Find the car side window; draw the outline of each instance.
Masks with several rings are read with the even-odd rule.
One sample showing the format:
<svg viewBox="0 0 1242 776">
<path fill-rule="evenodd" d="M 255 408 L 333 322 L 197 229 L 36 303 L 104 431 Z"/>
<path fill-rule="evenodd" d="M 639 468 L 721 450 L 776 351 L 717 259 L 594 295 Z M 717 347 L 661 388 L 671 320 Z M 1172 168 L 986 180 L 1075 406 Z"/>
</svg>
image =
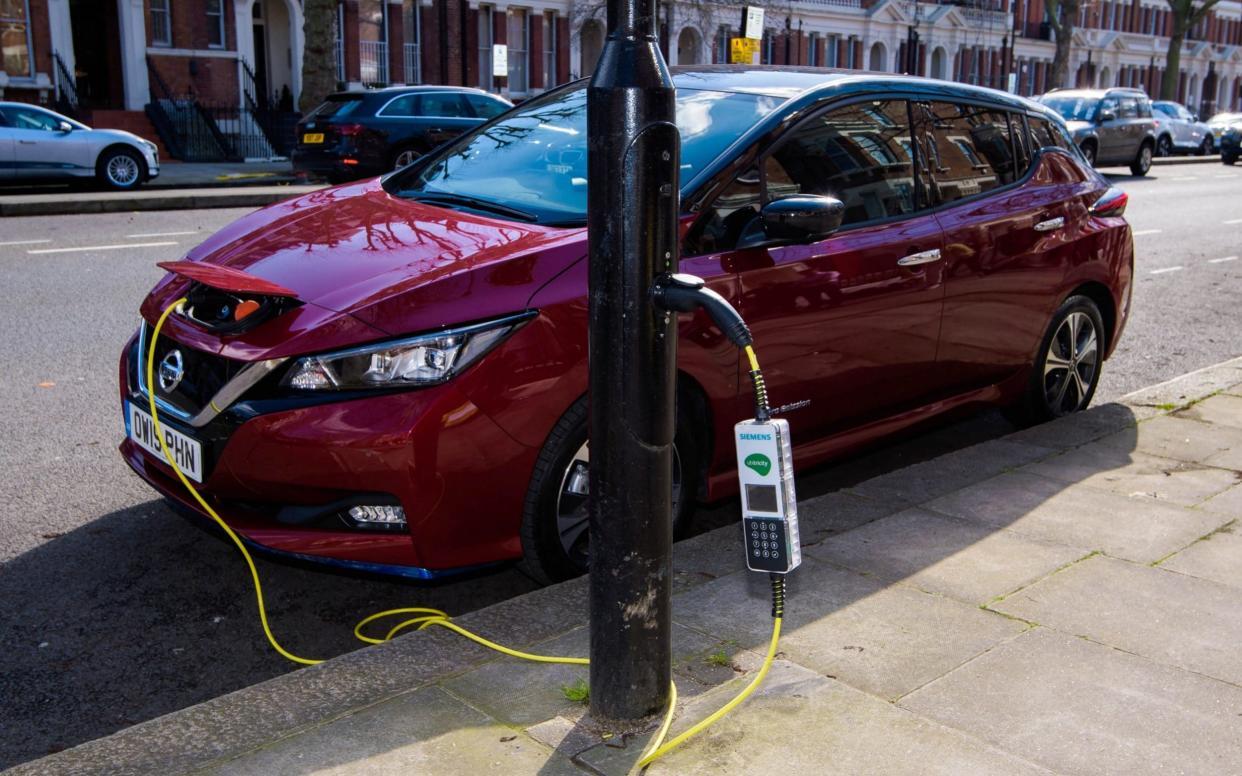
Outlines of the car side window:
<svg viewBox="0 0 1242 776">
<path fill-rule="evenodd" d="M 418 94 L 408 94 L 399 97 L 391 101 L 382 109 L 378 115 L 386 117 L 409 117 L 417 115 L 415 112 L 417 105 Z"/>
<path fill-rule="evenodd" d="M 1124 97 L 1119 100 L 1119 105 L 1118 118 L 1135 118 L 1139 116 L 1138 103 L 1138 99 L 1131 97 Z"/>
<path fill-rule="evenodd" d="M 1112 97 L 1106 97 L 1100 101 L 1099 112 L 1097 115 L 1102 115 L 1105 111 L 1112 112 L 1115 116 L 1118 115 L 1119 108 L 1117 99 Z"/>
<path fill-rule="evenodd" d="M 1031 164 L 1033 155 L 1030 142 L 1030 137 L 1024 122 L 1024 118 L 1021 114 L 1012 113 L 1008 114 L 1015 158 L 1015 167 L 1014 171 L 1015 179 L 1020 179 L 1024 177 Z"/>
<path fill-rule="evenodd" d="M 500 101 L 479 95 L 472 95 L 466 97 L 475 115 L 480 118 L 489 119 L 499 115 L 506 111 L 509 107 Z"/>
<path fill-rule="evenodd" d="M 418 95 L 417 111 L 415 115 L 445 117 L 470 117 L 469 113 L 461 95 L 456 93 L 448 92 L 433 92 Z"/>
<path fill-rule="evenodd" d="M 1015 182 L 1014 154 L 1007 113 L 974 106 L 938 102 L 930 104 L 930 121 L 927 129 L 928 143 L 933 149 L 931 160 L 933 186 L 941 203 L 948 203 Z"/>
<path fill-rule="evenodd" d="M 902 100 L 879 100 L 858 103 L 829 111 L 804 122 L 779 142 L 763 162 L 764 202 L 795 194 L 809 194 L 835 197 L 845 204 L 843 227 L 910 214 L 917 210 L 914 162 L 906 101 Z"/>
<path fill-rule="evenodd" d="M 11 128 L 20 129 L 54 131 L 59 127 L 59 120 L 50 114 L 33 109 L 10 107 L 0 108 L 0 113 L 3 113 L 6 122 Z"/>
<path fill-rule="evenodd" d="M 1152 118 L 1152 105 L 1150 101 L 1144 98 L 1138 98 L 1137 102 L 1138 110 L 1138 114 L 1140 118 Z"/>
</svg>

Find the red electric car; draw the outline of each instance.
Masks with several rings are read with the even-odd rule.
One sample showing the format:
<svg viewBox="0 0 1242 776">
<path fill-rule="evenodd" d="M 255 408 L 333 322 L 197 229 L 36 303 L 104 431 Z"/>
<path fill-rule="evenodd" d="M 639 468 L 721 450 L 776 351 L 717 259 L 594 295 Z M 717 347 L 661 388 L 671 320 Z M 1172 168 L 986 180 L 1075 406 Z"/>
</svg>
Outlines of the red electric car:
<svg viewBox="0 0 1242 776">
<path fill-rule="evenodd" d="M 513 558 L 547 581 L 582 572 L 587 565 L 587 385 L 586 84 L 582 80 L 531 100 L 386 178 L 323 190 L 249 214 L 195 248 L 154 289 L 141 307 L 143 322 L 120 359 L 120 390 L 128 433 L 120 452 L 140 477 L 185 509 L 196 509 L 157 452 L 145 406 L 154 389 L 178 461 L 226 520 L 256 547 L 325 563 L 424 578 Z M 797 467 L 811 466 L 950 410 L 996 404 L 1035 422 L 1087 406 L 1128 315 L 1133 267 L 1131 230 L 1122 216 L 1127 198 L 1087 165 L 1054 112 L 1025 99 L 959 84 L 895 76 L 815 70 L 706 66 L 675 71 L 681 155 L 682 271 L 699 275 L 740 310 L 753 331 L 773 406 L 792 423 Z M 750 391 L 740 354 L 702 312 L 681 319 L 674 496 L 679 529 L 697 501 L 724 498 L 736 489 L 731 426 L 752 413 Z M 845 205 L 835 234 L 768 238 L 769 204 L 789 195 L 831 198 Z M 144 362 L 153 324 L 166 305 L 182 295 L 190 300 L 167 322 L 156 346 L 155 385 L 146 385 Z"/>
</svg>

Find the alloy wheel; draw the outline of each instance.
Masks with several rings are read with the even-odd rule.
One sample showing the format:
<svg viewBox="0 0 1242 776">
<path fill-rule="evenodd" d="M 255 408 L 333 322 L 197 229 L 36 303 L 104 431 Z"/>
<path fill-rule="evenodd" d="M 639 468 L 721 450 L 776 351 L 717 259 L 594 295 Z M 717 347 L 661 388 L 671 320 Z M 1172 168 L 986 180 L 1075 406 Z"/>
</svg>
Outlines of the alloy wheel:
<svg viewBox="0 0 1242 776">
<path fill-rule="evenodd" d="M 556 510 L 557 532 L 563 550 L 568 558 L 581 568 L 587 568 L 589 556 L 589 538 L 588 534 L 589 514 L 588 506 L 589 488 L 589 443 L 583 443 L 566 467 L 557 496 Z M 681 466 L 677 446 L 673 445 L 672 514 L 676 516 L 680 507 L 682 486 Z"/>
<path fill-rule="evenodd" d="M 1077 411 L 1085 405 L 1098 374 L 1099 356 L 1099 337 L 1091 317 L 1082 312 L 1072 312 L 1061 323 L 1051 341 L 1044 362 L 1044 386 L 1046 403 L 1053 415 L 1058 417 Z"/>
<path fill-rule="evenodd" d="M 110 183 L 121 188 L 127 188 L 135 184 L 140 174 L 139 166 L 136 160 L 125 154 L 117 154 L 107 161 L 105 171 Z"/>
<path fill-rule="evenodd" d="M 1146 145 L 1140 150 L 1139 163 L 1139 169 L 1145 174 L 1151 167 L 1153 155 L 1152 149 L 1150 145 Z"/>
<path fill-rule="evenodd" d="M 400 169 L 414 162 L 421 154 L 411 149 L 405 149 L 398 153 L 394 160 L 394 169 Z"/>
<path fill-rule="evenodd" d="M 1094 167 L 1095 163 L 1095 147 L 1092 145 L 1083 145 L 1081 150 L 1087 162 L 1090 166 Z"/>
<path fill-rule="evenodd" d="M 1157 144 L 1156 155 L 1160 157 L 1168 157 L 1172 155 L 1172 146 L 1170 138 L 1167 136 L 1162 136 Z"/>
</svg>

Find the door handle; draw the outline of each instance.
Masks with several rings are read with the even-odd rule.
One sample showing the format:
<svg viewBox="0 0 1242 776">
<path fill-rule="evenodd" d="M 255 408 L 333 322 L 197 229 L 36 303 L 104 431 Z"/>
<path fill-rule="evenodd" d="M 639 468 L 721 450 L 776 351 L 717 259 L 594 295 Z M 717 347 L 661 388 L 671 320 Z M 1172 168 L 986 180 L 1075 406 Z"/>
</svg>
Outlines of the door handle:
<svg viewBox="0 0 1242 776">
<path fill-rule="evenodd" d="M 1065 219 L 1062 215 L 1054 218 L 1038 222 L 1034 227 L 1035 231 L 1042 232 L 1048 232 L 1060 229 L 1065 225 Z"/>
<path fill-rule="evenodd" d="M 941 257 L 941 253 L 940 249 L 932 249 L 925 251 L 919 252 L 905 256 L 897 261 L 898 266 L 906 267 L 913 266 L 939 261 Z"/>
<path fill-rule="evenodd" d="M 37 141 L 33 140 L 22 139 L 18 141 L 21 144 L 36 144 Z"/>
</svg>

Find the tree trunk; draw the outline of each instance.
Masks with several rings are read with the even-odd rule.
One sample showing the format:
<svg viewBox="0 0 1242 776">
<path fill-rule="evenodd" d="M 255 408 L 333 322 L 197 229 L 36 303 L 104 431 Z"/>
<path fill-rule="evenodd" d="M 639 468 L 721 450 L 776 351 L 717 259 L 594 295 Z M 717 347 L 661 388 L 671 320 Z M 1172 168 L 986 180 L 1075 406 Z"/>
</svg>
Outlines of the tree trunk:
<svg viewBox="0 0 1242 776">
<path fill-rule="evenodd" d="M 1069 87 L 1075 85 L 1067 83 L 1071 41 L 1072 43 L 1072 28 L 1067 25 L 1060 28 L 1054 28 L 1055 44 L 1055 50 L 1051 68 L 1048 89 Z"/>
<path fill-rule="evenodd" d="M 334 49 L 336 38 L 337 0 L 304 0 L 304 35 L 305 39 L 302 75 L 302 89 L 299 106 L 303 113 L 309 112 L 323 102 L 327 95 L 337 89 L 336 55 Z"/>
<path fill-rule="evenodd" d="M 1175 29 L 1170 39 L 1166 59 L 1166 67 L 1162 78 L 1160 92 L 1160 99 L 1177 101 L 1180 82 L 1180 58 L 1185 36 L 1185 30 L 1179 31 Z"/>
</svg>

